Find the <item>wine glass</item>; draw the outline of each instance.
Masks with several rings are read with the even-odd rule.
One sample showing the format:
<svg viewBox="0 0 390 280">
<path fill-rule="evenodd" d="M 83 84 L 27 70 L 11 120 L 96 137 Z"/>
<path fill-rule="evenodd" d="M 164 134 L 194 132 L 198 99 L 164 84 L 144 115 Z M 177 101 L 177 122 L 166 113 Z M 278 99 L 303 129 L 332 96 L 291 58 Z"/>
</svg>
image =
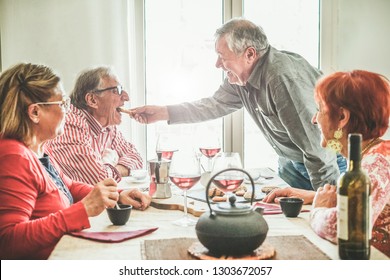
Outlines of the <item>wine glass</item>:
<svg viewBox="0 0 390 280">
<path fill-rule="evenodd" d="M 233 191 L 235 191 L 242 183 L 244 179 L 244 173 L 239 171 L 231 170 L 233 171 L 227 171 L 222 173 L 214 178 L 213 182 L 217 187 L 219 189 L 224 192 L 227 197 L 227 202 L 229 202 L 229 197 L 233 195 Z M 213 176 L 220 171 L 229 168 L 237 168 L 242 169 L 242 165 L 241 160 L 239 153 L 233 152 L 225 152 L 217 154 L 214 160 L 214 163 L 211 176 Z"/>
<path fill-rule="evenodd" d="M 158 159 L 160 162 L 162 158 L 163 159 L 171 160 L 174 152 L 178 151 L 176 144 L 176 140 L 175 142 L 176 137 L 174 134 L 170 133 L 162 133 L 158 135 L 156 146 L 156 151 Z"/>
<path fill-rule="evenodd" d="M 199 148 L 200 152 L 207 158 L 207 169 L 205 169 L 205 172 L 211 172 L 212 166 L 212 159 L 221 151 L 221 147 L 219 139 L 219 137 L 207 136 L 201 140 Z"/>
<path fill-rule="evenodd" d="M 169 173 L 170 181 L 183 191 L 184 201 L 184 216 L 180 219 L 172 223 L 181 226 L 188 226 L 195 225 L 197 221 L 188 217 L 187 208 L 187 191 L 195 185 L 200 179 L 201 175 L 199 158 L 195 152 L 190 152 L 178 151 L 173 155 L 170 167 Z"/>
</svg>

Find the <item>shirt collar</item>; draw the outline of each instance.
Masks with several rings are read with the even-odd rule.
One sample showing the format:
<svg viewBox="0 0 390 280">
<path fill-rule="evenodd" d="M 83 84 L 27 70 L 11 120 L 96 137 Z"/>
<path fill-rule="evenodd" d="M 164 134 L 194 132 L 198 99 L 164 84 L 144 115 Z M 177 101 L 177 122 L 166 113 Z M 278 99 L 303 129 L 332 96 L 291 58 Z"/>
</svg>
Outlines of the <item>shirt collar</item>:
<svg viewBox="0 0 390 280">
<path fill-rule="evenodd" d="M 104 127 L 86 110 L 82 109 L 79 110 L 85 115 L 86 120 L 90 126 L 91 130 L 92 133 L 96 136 L 97 136 L 102 133 L 106 133 L 110 131 L 110 126 Z"/>
<path fill-rule="evenodd" d="M 264 71 L 263 66 L 269 55 L 272 48 L 273 47 L 269 46 L 268 49 L 263 55 L 257 62 L 247 82 L 250 86 L 259 90 L 260 89 L 260 85 L 262 73 Z"/>
</svg>

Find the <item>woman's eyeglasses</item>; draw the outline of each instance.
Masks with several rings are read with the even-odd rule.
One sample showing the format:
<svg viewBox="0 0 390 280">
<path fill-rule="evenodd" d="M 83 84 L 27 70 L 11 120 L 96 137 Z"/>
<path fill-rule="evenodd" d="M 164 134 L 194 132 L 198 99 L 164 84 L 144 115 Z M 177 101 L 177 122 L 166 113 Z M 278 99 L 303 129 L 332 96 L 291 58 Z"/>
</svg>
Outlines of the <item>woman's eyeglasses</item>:
<svg viewBox="0 0 390 280">
<path fill-rule="evenodd" d="M 66 112 L 68 112 L 69 111 L 71 102 L 70 103 L 70 98 L 66 98 L 66 99 L 59 101 L 45 102 L 41 102 L 35 103 L 33 104 L 40 105 L 58 105 Z"/>
</svg>

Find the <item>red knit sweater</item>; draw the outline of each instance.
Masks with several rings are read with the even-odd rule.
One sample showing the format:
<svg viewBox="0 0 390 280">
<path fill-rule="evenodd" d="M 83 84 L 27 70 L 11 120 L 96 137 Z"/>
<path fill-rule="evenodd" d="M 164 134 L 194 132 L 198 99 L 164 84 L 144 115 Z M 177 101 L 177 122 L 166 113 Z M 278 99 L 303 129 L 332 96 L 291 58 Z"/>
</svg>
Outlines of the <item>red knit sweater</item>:
<svg viewBox="0 0 390 280">
<path fill-rule="evenodd" d="M 90 227 L 86 211 L 80 200 L 91 191 L 92 186 L 79 182 L 73 181 L 63 174 L 56 165 L 52 162 L 70 191 L 74 199 L 74 204 L 70 205 L 68 198 L 59 190 L 46 171 L 35 154 L 22 143 L 15 140 L 0 139 L 0 259 L 47 259 L 56 244 L 62 236 L 68 232 L 77 231 Z"/>
</svg>

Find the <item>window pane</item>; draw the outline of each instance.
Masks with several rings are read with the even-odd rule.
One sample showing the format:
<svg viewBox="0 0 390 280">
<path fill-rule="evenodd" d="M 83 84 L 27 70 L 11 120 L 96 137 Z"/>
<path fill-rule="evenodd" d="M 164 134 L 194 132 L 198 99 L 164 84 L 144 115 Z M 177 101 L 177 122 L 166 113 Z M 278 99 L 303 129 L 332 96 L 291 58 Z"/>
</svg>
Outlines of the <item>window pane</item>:
<svg viewBox="0 0 390 280">
<path fill-rule="evenodd" d="M 166 105 L 195 100 L 212 95 L 219 86 L 222 80 L 222 72 L 214 66 L 217 58 L 214 48 L 214 32 L 222 23 L 222 0 L 164 0 L 145 0 L 146 76 L 146 104 Z M 156 139 L 158 132 L 173 132 L 180 136 L 185 136 L 187 144 L 196 146 L 196 137 L 201 136 L 206 138 L 209 131 L 216 131 L 222 136 L 222 120 L 217 120 L 197 124 L 177 125 L 167 125 L 165 121 L 147 126 L 147 159 L 156 158 L 155 149 Z"/>
<path fill-rule="evenodd" d="M 265 32 L 271 45 L 277 49 L 291 51 L 299 54 L 306 58 L 312 65 L 318 67 L 319 45 L 319 1 L 309 0 L 244 0 L 244 17 L 261 26 Z M 245 110 L 244 117 L 244 164 L 246 168 L 267 166 L 277 170 L 277 156 L 270 144 L 266 141 L 260 131 L 247 112 Z"/>
</svg>

